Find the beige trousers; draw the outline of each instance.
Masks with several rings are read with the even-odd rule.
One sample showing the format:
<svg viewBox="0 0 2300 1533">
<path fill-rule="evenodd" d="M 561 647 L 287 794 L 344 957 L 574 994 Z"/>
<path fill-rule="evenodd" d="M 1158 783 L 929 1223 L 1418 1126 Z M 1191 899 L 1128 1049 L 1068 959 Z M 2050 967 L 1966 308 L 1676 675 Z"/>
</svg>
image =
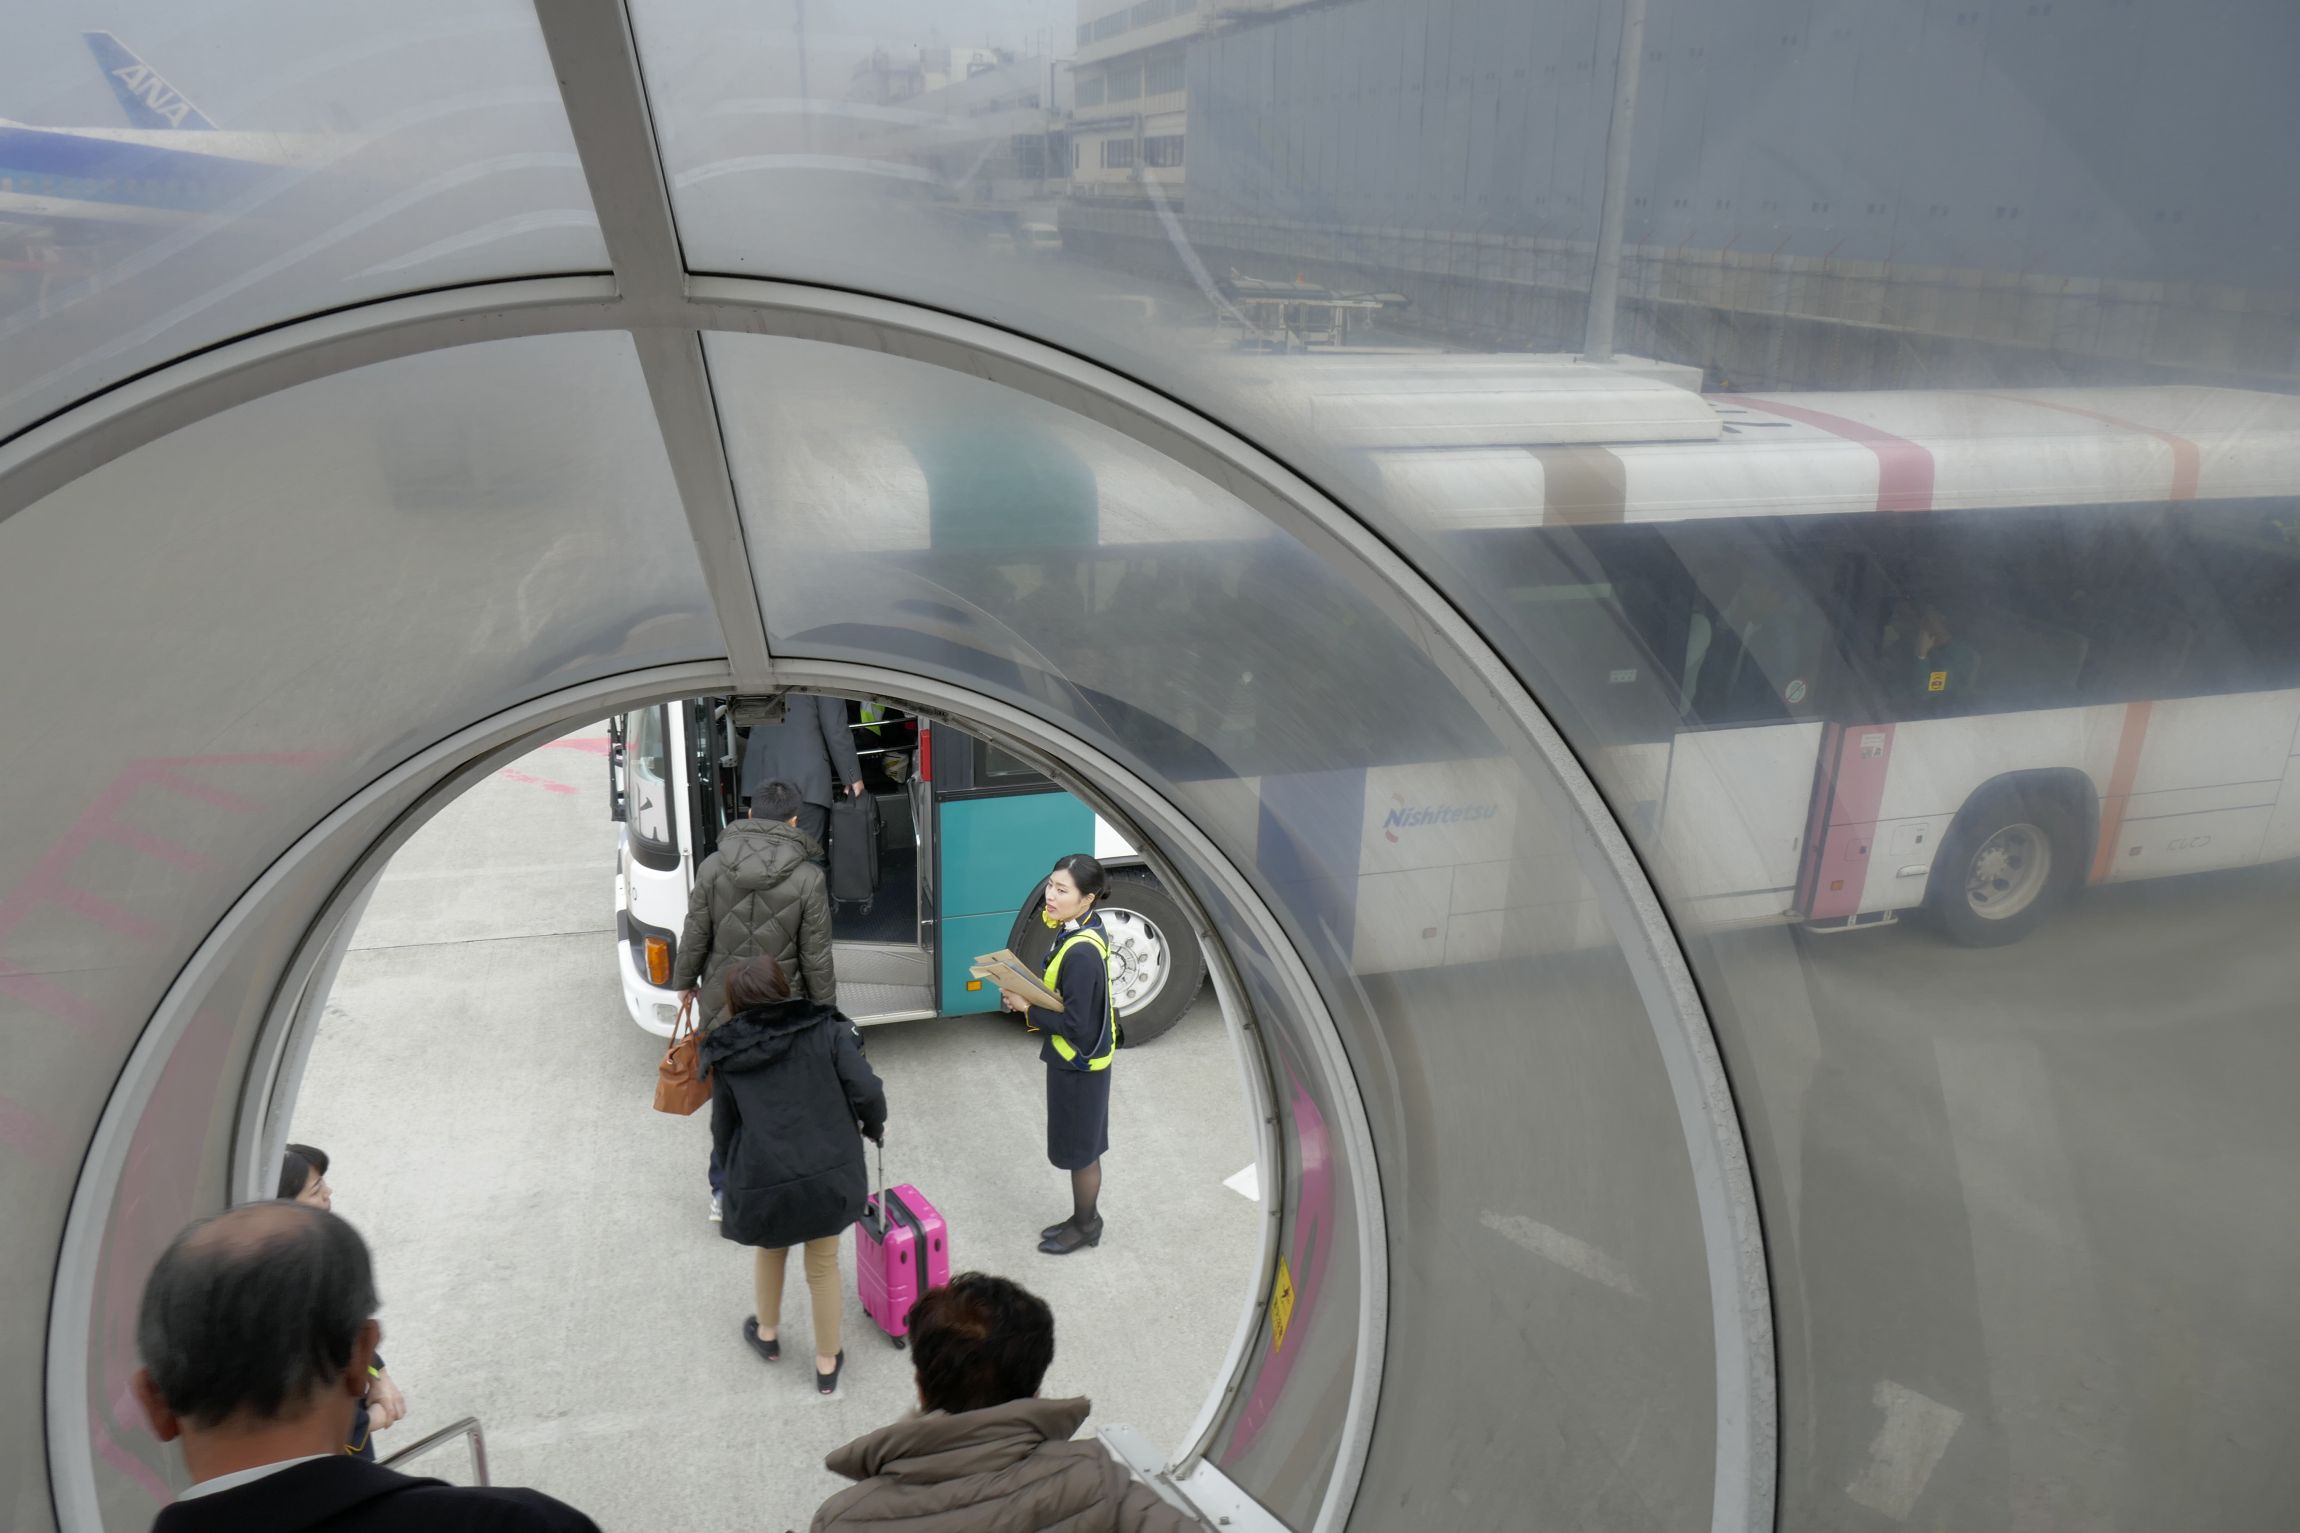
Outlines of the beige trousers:
<svg viewBox="0 0 2300 1533">
<path fill-rule="evenodd" d="M 804 1269 L 810 1292 L 815 1353 L 819 1356 L 834 1356 L 840 1351 L 843 1296 L 840 1286 L 838 1255 L 841 1237 L 834 1235 L 804 1243 Z M 788 1248 L 758 1248 L 755 1260 L 755 1287 L 756 1313 L 762 1334 L 778 1331 Z"/>
</svg>

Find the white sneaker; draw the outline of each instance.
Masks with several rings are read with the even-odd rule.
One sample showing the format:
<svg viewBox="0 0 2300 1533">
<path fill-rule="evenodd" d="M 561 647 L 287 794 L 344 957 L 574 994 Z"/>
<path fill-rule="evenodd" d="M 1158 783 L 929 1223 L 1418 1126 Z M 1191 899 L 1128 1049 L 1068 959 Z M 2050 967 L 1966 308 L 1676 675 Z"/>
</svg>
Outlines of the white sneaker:
<svg viewBox="0 0 2300 1533">
<path fill-rule="evenodd" d="M 711 1201 L 709 1216 L 710 1222 L 721 1222 L 723 1215 L 723 1194 L 714 1194 Z"/>
</svg>

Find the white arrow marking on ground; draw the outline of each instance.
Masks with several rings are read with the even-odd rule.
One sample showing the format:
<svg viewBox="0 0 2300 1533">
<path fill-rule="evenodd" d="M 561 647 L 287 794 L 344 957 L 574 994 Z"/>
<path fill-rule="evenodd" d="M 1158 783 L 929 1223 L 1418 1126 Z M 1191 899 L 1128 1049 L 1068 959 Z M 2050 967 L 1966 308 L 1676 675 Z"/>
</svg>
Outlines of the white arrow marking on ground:
<svg viewBox="0 0 2300 1533">
<path fill-rule="evenodd" d="M 1480 1216 L 1483 1225 L 1523 1248 L 1573 1272 L 1631 1297 L 1642 1297 L 1640 1289 L 1627 1269 L 1611 1256 L 1588 1243 L 1528 1217 L 1486 1211 Z"/>
<path fill-rule="evenodd" d="M 1868 1462 L 1846 1489 L 1851 1500 L 1898 1521 L 1906 1521 L 1964 1418 L 1962 1412 L 1888 1379 L 1875 1387 L 1874 1400 L 1883 1413 L 1883 1422 L 1872 1444 Z"/>
</svg>

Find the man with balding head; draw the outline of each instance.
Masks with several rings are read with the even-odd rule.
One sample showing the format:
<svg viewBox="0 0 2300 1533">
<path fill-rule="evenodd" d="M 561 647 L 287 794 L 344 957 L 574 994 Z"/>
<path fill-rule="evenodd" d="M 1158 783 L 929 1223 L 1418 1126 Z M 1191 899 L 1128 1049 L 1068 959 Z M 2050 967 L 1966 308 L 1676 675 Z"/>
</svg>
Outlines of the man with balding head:
<svg viewBox="0 0 2300 1533">
<path fill-rule="evenodd" d="M 371 1261 L 363 1240 L 349 1224 L 323 1209 L 285 1201 L 245 1205 L 188 1227 L 167 1247 L 147 1281 L 139 1315 L 138 1344 L 144 1364 L 132 1388 L 162 1441 L 179 1441 L 193 1484 L 157 1517 L 153 1533 L 221 1533 L 225 1530 L 458 1533 L 480 1529 L 522 1533 L 598 1533 L 582 1513 L 531 1490 L 459 1487 L 403 1474 L 348 1456 L 344 1449 L 380 1336 Z"/>
</svg>

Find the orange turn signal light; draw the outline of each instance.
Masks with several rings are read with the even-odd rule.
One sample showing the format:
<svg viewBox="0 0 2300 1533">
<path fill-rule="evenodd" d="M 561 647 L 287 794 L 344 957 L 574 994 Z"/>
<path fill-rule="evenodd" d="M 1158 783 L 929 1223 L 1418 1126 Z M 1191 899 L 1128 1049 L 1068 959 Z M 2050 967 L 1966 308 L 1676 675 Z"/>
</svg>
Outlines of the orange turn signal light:
<svg viewBox="0 0 2300 1533">
<path fill-rule="evenodd" d="M 645 939 L 644 946 L 647 974 L 651 983 L 659 987 L 668 986 L 671 976 L 671 958 L 669 942 L 665 938 L 649 936 Z"/>
<path fill-rule="evenodd" d="M 970 992 L 979 992 L 983 987 L 983 981 L 979 979 L 973 979 L 968 981 L 965 988 Z"/>
</svg>

